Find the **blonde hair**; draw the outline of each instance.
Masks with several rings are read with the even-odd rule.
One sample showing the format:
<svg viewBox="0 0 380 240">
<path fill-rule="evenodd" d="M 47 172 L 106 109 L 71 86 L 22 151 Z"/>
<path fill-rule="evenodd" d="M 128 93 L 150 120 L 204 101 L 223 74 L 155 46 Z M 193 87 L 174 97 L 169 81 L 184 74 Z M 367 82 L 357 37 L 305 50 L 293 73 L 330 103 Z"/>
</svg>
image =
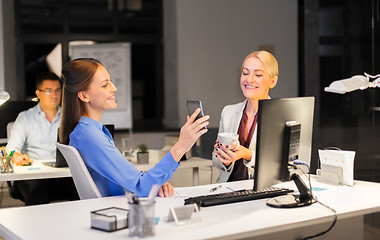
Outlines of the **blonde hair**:
<svg viewBox="0 0 380 240">
<path fill-rule="evenodd" d="M 260 59 L 268 73 L 271 78 L 276 77 L 278 77 L 279 72 L 278 63 L 275 57 L 270 53 L 266 51 L 255 51 L 251 53 L 244 59 L 241 69 L 241 73 L 246 60 L 253 57 Z"/>
</svg>

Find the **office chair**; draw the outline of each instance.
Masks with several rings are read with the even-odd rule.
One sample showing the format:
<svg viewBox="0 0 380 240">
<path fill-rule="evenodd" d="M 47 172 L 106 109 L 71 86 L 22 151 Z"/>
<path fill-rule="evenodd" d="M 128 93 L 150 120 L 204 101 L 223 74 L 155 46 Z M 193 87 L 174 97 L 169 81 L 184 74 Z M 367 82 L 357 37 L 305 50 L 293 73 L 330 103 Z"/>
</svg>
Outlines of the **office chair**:
<svg viewBox="0 0 380 240">
<path fill-rule="evenodd" d="M 57 148 L 60 150 L 66 160 L 71 172 L 73 180 L 81 200 L 85 199 L 98 198 L 102 197 L 90 174 L 79 153 L 76 148 L 64 144 L 56 143 Z"/>
<path fill-rule="evenodd" d="M 7 142 L 8 142 L 14 123 L 14 121 L 10 122 L 8 122 L 6 126 L 7 134 Z M 12 187 L 13 183 L 13 181 L 7 181 L 8 190 L 10 195 L 13 197 L 15 197 L 11 195 L 13 195 L 13 191 L 14 191 Z"/>
<path fill-rule="evenodd" d="M 10 134 L 14 124 L 14 121 L 10 122 L 7 124 L 7 139 L 11 138 L 10 137 Z"/>
</svg>

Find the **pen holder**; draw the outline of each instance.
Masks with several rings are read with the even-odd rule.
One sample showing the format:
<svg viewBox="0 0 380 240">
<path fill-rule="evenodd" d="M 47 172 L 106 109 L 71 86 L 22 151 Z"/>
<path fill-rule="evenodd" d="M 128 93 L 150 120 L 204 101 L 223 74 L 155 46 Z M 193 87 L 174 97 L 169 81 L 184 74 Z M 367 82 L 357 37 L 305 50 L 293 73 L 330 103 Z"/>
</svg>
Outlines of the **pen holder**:
<svg viewBox="0 0 380 240">
<path fill-rule="evenodd" d="M 12 157 L 11 156 L 7 157 L 5 157 L 1 156 L 0 171 L 2 173 L 13 173 L 14 171 L 14 165 L 12 161 Z"/>
<path fill-rule="evenodd" d="M 137 203 L 129 204 L 128 224 L 129 232 L 130 237 L 142 238 L 155 235 L 155 224 L 156 220 L 155 215 L 155 202 L 148 201 L 146 200 L 140 199 Z"/>
</svg>

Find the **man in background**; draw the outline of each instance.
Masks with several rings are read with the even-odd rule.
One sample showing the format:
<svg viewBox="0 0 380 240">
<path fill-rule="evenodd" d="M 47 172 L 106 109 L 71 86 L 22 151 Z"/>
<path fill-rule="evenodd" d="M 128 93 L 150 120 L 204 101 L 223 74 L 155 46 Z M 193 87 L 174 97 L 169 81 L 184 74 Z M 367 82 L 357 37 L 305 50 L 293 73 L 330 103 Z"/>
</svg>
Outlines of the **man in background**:
<svg viewBox="0 0 380 240">
<path fill-rule="evenodd" d="M 20 113 L 14 123 L 6 148 L 7 152 L 14 150 L 13 160 L 16 165 L 28 165 L 34 160 L 54 159 L 56 155 L 56 147 L 58 128 L 60 123 L 61 111 L 60 103 L 61 101 L 61 83 L 59 78 L 55 73 L 42 73 L 36 80 L 36 95 L 40 102 L 34 107 Z M 10 190 L 10 195 L 14 198 L 24 201 L 26 205 L 32 205 L 48 203 L 57 200 L 68 200 L 79 199 L 72 178 L 58 178 L 56 179 L 47 179 L 20 181 L 15 181 Z"/>
</svg>

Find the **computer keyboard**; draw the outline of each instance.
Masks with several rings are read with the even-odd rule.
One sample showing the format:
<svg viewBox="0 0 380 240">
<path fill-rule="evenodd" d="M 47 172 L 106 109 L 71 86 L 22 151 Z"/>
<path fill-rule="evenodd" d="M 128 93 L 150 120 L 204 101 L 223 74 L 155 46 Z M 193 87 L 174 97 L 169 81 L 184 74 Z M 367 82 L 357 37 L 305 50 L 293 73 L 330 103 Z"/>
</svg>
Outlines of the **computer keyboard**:
<svg viewBox="0 0 380 240">
<path fill-rule="evenodd" d="M 205 207 L 233 203 L 253 200 L 266 198 L 270 198 L 282 195 L 289 193 L 294 192 L 294 191 L 290 189 L 282 188 L 272 187 L 257 191 L 249 190 L 242 190 L 231 192 L 223 193 L 193 197 L 185 199 L 185 205 L 196 203 L 198 206 Z"/>
</svg>

